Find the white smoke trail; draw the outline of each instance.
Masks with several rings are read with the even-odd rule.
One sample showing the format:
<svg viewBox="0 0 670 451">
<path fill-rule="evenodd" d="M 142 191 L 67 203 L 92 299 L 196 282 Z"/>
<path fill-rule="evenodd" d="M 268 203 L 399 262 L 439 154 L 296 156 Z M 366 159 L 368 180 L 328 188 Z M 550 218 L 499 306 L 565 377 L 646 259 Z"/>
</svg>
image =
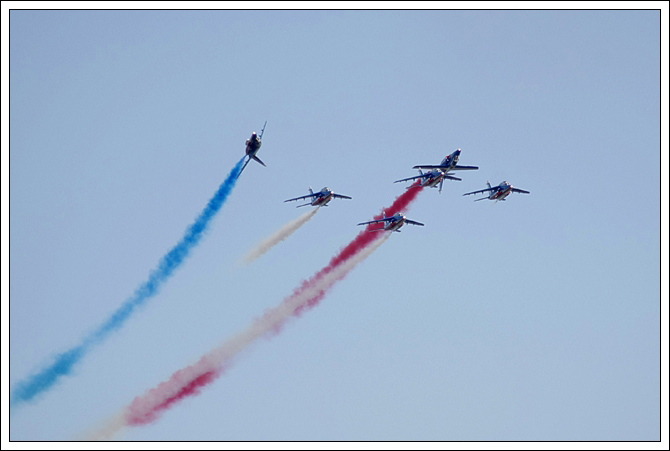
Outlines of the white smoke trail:
<svg viewBox="0 0 670 451">
<path fill-rule="evenodd" d="M 198 377 L 208 376 L 213 381 L 229 360 L 245 349 L 257 339 L 272 331 L 276 331 L 299 308 L 306 305 L 309 301 L 320 297 L 338 281 L 345 277 L 352 269 L 370 255 L 389 238 L 390 234 L 384 234 L 357 253 L 319 278 L 298 289 L 276 307 L 266 310 L 263 316 L 257 319 L 246 329 L 230 338 L 204 356 L 195 364 L 178 371 L 167 381 L 148 391 L 145 395 L 136 398 L 121 414 L 125 419 L 123 424 L 119 423 L 117 415 L 97 432 L 90 435 L 88 440 L 109 440 L 125 426 L 133 424 L 143 424 L 155 420 L 157 407 L 166 405 Z"/>
<path fill-rule="evenodd" d="M 256 339 L 269 332 L 276 329 L 301 306 L 306 305 L 309 300 L 314 298 L 331 288 L 334 283 L 341 279 L 358 264 L 364 260 L 388 239 L 389 234 L 385 234 L 352 257 L 336 267 L 330 272 L 289 297 L 276 307 L 266 310 L 263 316 L 257 319 L 244 331 L 230 338 L 208 354 L 209 360 L 208 364 L 214 363 L 219 366 L 245 348 Z"/>
<path fill-rule="evenodd" d="M 73 439 L 76 441 L 105 441 L 112 440 L 115 435 L 121 431 L 126 424 L 125 417 L 122 411 L 110 419 L 105 422 L 100 428 L 91 432 L 83 434 L 83 437 Z"/>
<path fill-rule="evenodd" d="M 298 229 L 312 218 L 318 210 L 318 207 L 302 215 L 296 219 L 291 221 L 282 227 L 276 232 L 268 237 L 260 243 L 245 256 L 240 262 L 240 264 L 248 264 L 262 255 L 278 243 L 287 238 Z"/>
</svg>

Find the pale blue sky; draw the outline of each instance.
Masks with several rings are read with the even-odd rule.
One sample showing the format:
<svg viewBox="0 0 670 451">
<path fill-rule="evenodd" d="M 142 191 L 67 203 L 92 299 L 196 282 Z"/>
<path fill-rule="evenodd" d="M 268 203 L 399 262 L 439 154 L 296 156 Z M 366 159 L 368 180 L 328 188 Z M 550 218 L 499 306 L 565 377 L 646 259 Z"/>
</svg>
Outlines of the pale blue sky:
<svg viewBox="0 0 670 451">
<path fill-rule="evenodd" d="M 469 11 L 255 12 L 243 11 L 155 12 L 12 11 L 10 35 L 10 385 L 20 381 L 96 328 L 136 289 L 197 216 L 244 151 L 244 141 L 268 120 L 260 156 L 268 167 L 251 162 L 203 240 L 185 264 L 125 327 L 81 362 L 74 375 L 11 416 L 11 440 L 67 440 L 100 423 L 278 303 L 360 231 L 356 224 L 370 219 L 406 188 L 392 181 L 415 175 L 414 164 L 435 164 L 456 148 L 462 148 L 461 163 L 481 167 L 438 190 L 425 190 L 407 213 L 426 227 L 405 227 L 337 286 L 320 305 L 268 340 L 260 340 L 220 379 L 149 426 L 129 430 L 122 438 L 132 440 L 658 440 L 660 435 L 660 13 L 652 11 Z M 332 202 L 299 231 L 246 268 L 235 263 L 260 240 L 302 212 L 283 200 L 305 194 L 326 185 L 354 200 Z M 477 202 L 461 194 L 485 187 L 487 179 L 496 184 L 504 179 L 532 194 L 510 196 L 505 203 Z"/>
</svg>

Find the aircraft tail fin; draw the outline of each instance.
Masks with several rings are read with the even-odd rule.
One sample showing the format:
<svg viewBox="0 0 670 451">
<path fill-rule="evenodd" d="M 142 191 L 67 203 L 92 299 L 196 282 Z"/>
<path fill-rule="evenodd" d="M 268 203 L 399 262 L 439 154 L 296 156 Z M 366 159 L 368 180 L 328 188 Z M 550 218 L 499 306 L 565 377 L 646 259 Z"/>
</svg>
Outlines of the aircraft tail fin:
<svg viewBox="0 0 670 451">
<path fill-rule="evenodd" d="M 264 166 L 266 166 L 257 156 L 253 155 L 252 158 L 259 163 Z"/>
<path fill-rule="evenodd" d="M 489 181 L 487 179 L 487 187 L 490 188 L 491 188 L 491 185 Z"/>
<path fill-rule="evenodd" d="M 312 188 L 310 185 L 309 190 L 310 194 L 313 195 L 314 193 Z"/>
</svg>

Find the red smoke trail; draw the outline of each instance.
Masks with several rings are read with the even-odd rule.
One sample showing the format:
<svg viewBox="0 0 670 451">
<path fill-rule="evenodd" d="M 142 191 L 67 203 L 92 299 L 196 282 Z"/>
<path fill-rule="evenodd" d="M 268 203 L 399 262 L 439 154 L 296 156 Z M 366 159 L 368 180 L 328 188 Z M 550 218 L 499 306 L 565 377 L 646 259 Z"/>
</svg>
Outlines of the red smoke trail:
<svg viewBox="0 0 670 451">
<path fill-rule="evenodd" d="M 331 259 L 330 263 L 315 275 L 312 279 L 320 278 L 324 274 L 330 271 L 335 266 L 350 258 L 361 249 L 369 244 L 377 238 L 376 233 L 367 233 L 370 231 L 379 228 L 379 224 L 369 224 L 358 236 L 337 255 Z M 410 204 L 423 189 L 420 185 L 419 180 L 407 189 L 404 193 L 397 197 L 392 205 L 383 210 L 387 217 L 406 210 Z M 381 219 L 384 215 L 381 213 L 372 218 L 375 220 Z"/>
<path fill-rule="evenodd" d="M 175 395 L 169 398 L 149 411 L 140 415 L 135 415 L 129 414 L 127 417 L 128 424 L 134 426 L 146 424 L 155 420 L 160 412 L 169 408 L 173 404 L 187 396 L 195 395 L 199 393 L 199 388 L 208 384 L 217 378 L 221 372 L 217 371 L 210 371 L 196 377 L 182 387 L 180 391 Z"/>
<path fill-rule="evenodd" d="M 172 375 L 168 381 L 163 382 L 143 396 L 135 399 L 128 408 L 125 416 L 126 424 L 135 426 L 142 425 L 152 422 L 159 416 L 160 412 L 169 408 L 175 403 L 188 396 L 198 395 L 200 388 L 212 382 L 223 373 L 225 367 L 215 367 L 205 355 L 195 364 L 179 370 Z M 166 396 L 165 391 L 171 394 Z"/>
<path fill-rule="evenodd" d="M 308 280 L 304 281 L 300 287 L 294 291 L 294 294 L 298 293 L 329 272 L 335 267 L 350 258 L 377 238 L 378 232 L 370 232 L 379 228 L 380 224 L 369 224 L 355 238 L 334 257 L 331 260 L 328 265 L 321 270 Z M 375 220 L 381 219 L 384 212 L 388 218 L 399 212 L 403 212 L 407 209 L 409 205 L 423 189 L 418 180 L 407 189 L 404 193 L 397 197 L 393 204 L 385 209 L 373 218 Z M 299 315 L 306 309 L 311 308 L 318 304 L 323 297 L 325 293 L 321 292 L 316 296 L 309 300 L 306 304 L 299 307 L 295 310 L 294 314 Z"/>
<path fill-rule="evenodd" d="M 229 362 L 217 363 L 217 358 L 211 353 L 201 358 L 198 362 L 174 373 L 169 380 L 160 384 L 145 395 L 137 398 L 128 406 L 124 416 L 126 425 L 143 425 L 154 421 L 160 413 L 185 397 L 198 394 L 200 388 L 212 382 L 224 372 Z M 314 286 L 329 273 L 357 254 L 367 246 L 380 237 L 380 233 L 368 233 L 379 227 L 376 223 L 368 226 L 332 259 L 327 266 L 322 269 L 308 280 L 303 282 L 283 303 L 289 302 L 301 293 Z M 396 198 L 393 204 L 385 210 L 387 217 L 405 210 L 423 188 L 417 182 Z M 326 290 L 332 287 L 334 281 L 325 284 L 324 288 L 309 297 L 306 302 L 293 310 L 293 315 L 299 315 L 304 309 L 314 307 L 325 296 Z M 283 320 L 274 326 L 274 333 L 279 332 Z M 337 276 L 336 280 L 341 280 L 347 272 Z M 379 214 L 373 219 L 380 219 L 383 214 Z M 264 316 L 272 314 L 270 309 Z"/>
</svg>

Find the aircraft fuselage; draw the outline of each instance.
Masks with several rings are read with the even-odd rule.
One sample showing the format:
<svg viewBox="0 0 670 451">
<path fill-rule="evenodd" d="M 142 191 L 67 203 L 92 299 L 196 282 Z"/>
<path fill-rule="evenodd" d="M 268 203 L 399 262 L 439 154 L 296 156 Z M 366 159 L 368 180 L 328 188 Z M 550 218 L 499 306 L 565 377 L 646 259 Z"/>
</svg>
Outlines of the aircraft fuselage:
<svg viewBox="0 0 670 451">
<path fill-rule="evenodd" d="M 451 154 L 446 156 L 443 160 L 441 164 L 441 166 L 445 167 L 446 168 L 442 170 L 446 173 L 458 163 L 459 158 L 461 151 L 462 150 L 458 149 Z"/>
<path fill-rule="evenodd" d="M 256 134 L 256 133 L 251 134 L 251 138 L 246 141 L 246 154 L 250 156 L 254 156 L 258 151 L 260 149 L 261 145 L 262 144 L 260 139 Z"/>
<path fill-rule="evenodd" d="M 421 185 L 423 187 L 434 187 L 440 183 L 444 177 L 445 173 L 439 170 L 431 171 L 428 176 L 424 177 L 424 179 Z"/>
<path fill-rule="evenodd" d="M 387 221 L 389 222 L 385 225 L 384 230 L 391 231 L 396 231 L 404 225 L 406 218 L 404 215 L 394 215 L 392 221 Z"/>
<path fill-rule="evenodd" d="M 329 201 L 333 199 L 333 194 L 335 194 L 331 191 L 326 193 L 321 192 L 319 196 L 315 197 L 311 204 L 313 206 L 325 206 Z"/>
<path fill-rule="evenodd" d="M 504 200 L 510 193 L 511 195 L 512 186 L 508 184 L 505 183 L 498 186 L 496 191 L 495 191 L 490 195 L 489 199 L 494 200 Z"/>
</svg>

